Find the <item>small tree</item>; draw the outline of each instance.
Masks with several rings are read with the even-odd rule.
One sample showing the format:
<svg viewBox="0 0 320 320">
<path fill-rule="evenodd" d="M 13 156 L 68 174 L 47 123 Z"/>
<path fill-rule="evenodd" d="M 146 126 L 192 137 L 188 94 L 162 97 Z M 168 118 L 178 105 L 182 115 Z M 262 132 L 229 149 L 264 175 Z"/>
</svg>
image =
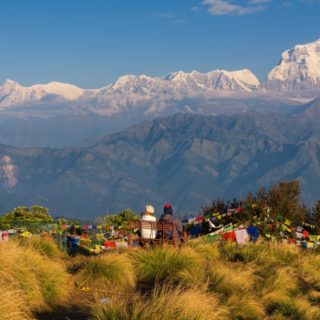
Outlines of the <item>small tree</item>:
<svg viewBox="0 0 320 320">
<path fill-rule="evenodd" d="M 123 227 L 127 226 L 130 222 L 135 220 L 139 220 L 139 216 L 132 210 L 131 209 L 127 209 L 122 212 L 117 214 L 106 214 L 103 218 L 98 220 L 99 223 L 102 223 L 110 225 L 117 227 L 121 226 Z"/>
<path fill-rule="evenodd" d="M 272 213 L 274 216 L 281 215 L 293 221 L 300 222 L 304 221 L 306 214 L 305 209 L 300 203 L 300 199 L 299 199 L 301 191 L 300 188 L 300 184 L 298 180 L 292 180 L 294 181 L 281 182 L 271 188 L 268 193 L 268 204 L 272 209 Z"/>
<path fill-rule="evenodd" d="M 222 200 L 221 199 L 217 199 L 213 201 L 211 206 L 208 206 L 202 207 L 203 214 L 206 215 L 210 215 L 216 212 L 223 212 L 227 211 L 228 207 L 228 204 Z"/>
</svg>

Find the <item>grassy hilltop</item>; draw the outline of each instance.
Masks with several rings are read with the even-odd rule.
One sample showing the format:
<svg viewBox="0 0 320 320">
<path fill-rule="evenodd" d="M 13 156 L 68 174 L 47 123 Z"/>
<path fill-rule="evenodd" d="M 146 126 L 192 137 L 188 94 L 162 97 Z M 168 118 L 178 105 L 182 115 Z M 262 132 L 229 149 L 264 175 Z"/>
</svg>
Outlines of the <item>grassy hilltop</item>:
<svg viewBox="0 0 320 320">
<path fill-rule="evenodd" d="M 211 319 L 320 319 L 320 255 L 285 244 L 280 244 L 260 242 L 239 247 L 234 243 L 224 243 L 208 244 L 200 240 L 192 241 L 185 247 L 176 252 L 170 247 L 161 247 L 145 250 L 140 249 L 121 252 L 111 252 L 101 256 L 69 258 L 59 251 L 54 242 L 34 238 L 23 242 L 0 243 L 0 254 L 1 266 L 0 281 L 3 291 L 0 300 L 0 311 L 3 319 L 64 319 L 66 314 L 70 319 L 122 320 L 127 319 L 157 320 L 164 319 L 198 320 Z"/>
</svg>

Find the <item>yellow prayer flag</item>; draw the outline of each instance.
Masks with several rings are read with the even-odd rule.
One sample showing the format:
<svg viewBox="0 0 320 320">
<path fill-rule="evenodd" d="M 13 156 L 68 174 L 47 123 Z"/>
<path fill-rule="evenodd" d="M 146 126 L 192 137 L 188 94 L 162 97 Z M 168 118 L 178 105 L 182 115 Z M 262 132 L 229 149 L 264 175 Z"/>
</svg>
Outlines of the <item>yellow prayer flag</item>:
<svg viewBox="0 0 320 320">
<path fill-rule="evenodd" d="M 313 243 L 311 242 L 307 242 L 307 248 L 309 249 L 313 249 Z"/>
<path fill-rule="evenodd" d="M 287 219 L 285 219 L 284 224 L 289 227 L 291 225 L 291 221 Z"/>
<path fill-rule="evenodd" d="M 292 232 L 291 231 L 285 224 L 284 224 L 281 225 L 281 230 L 284 231 Z"/>
</svg>

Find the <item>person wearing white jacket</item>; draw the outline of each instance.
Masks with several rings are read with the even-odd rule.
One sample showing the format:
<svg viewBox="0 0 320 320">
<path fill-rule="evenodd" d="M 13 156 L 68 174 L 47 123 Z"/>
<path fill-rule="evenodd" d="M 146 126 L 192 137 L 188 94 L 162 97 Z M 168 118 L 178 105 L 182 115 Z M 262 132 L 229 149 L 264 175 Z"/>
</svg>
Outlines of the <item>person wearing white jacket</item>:
<svg viewBox="0 0 320 320">
<path fill-rule="evenodd" d="M 145 206 L 145 210 L 143 213 L 141 217 L 141 221 L 142 226 L 141 233 L 141 237 L 145 239 L 155 239 L 156 237 L 157 231 L 155 227 L 155 223 L 144 223 L 147 222 L 156 222 L 155 211 L 154 207 L 151 205 L 147 205 Z"/>
</svg>

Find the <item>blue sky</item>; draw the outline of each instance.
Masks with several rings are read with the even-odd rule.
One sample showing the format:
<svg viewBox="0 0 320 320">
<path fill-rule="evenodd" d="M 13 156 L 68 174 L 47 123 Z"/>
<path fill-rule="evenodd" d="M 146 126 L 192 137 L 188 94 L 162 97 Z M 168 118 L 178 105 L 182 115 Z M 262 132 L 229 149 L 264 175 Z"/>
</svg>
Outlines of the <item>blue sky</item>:
<svg viewBox="0 0 320 320">
<path fill-rule="evenodd" d="M 0 60 L 0 83 L 8 78 L 15 80 L 25 85 L 55 81 L 68 82 L 87 88 L 101 87 L 114 81 L 120 76 L 126 74 L 146 74 L 152 76 L 161 76 L 173 71 L 182 70 L 186 71 L 197 70 L 204 72 L 219 68 L 232 70 L 249 67 L 262 81 L 270 69 L 279 61 L 281 52 L 295 44 L 310 42 L 320 38 L 320 0 L 191 0 L 0 0 L 0 37 L 1 41 Z"/>
</svg>

